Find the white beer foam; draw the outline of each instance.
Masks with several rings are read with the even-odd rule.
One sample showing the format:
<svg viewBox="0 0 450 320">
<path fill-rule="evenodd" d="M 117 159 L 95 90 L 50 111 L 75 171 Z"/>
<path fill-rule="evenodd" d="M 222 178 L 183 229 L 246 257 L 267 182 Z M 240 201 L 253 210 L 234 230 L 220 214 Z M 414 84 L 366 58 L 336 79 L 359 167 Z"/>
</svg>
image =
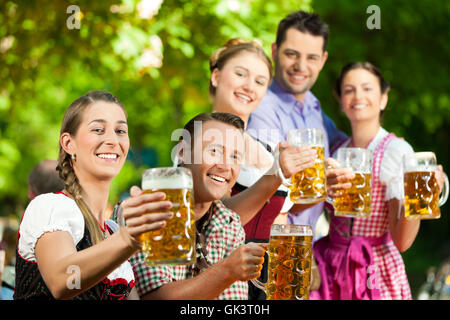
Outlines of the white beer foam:
<svg viewBox="0 0 450 320">
<path fill-rule="evenodd" d="M 189 189 L 193 189 L 193 185 L 192 180 L 185 176 L 173 176 L 175 177 L 170 177 L 158 179 L 143 179 L 142 184 L 142 190 L 165 189 L 182 189 L 186 188 Z"/>
<path fill-rule="evenodd" d="M 292 233 L 288 233 L 280 231 L 272 231 L 270 235 L 271 236 L 313 236 L 312 231 L 308 231 Z"/>
</svg>

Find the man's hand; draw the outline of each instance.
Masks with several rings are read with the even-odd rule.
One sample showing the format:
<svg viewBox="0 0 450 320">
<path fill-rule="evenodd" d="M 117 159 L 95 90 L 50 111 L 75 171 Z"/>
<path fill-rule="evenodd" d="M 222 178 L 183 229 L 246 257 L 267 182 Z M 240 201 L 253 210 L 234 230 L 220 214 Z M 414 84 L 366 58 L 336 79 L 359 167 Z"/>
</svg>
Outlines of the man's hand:
<svg viewBox="0 0 450 320">
<path fill-rule="evenodd" d="M 234 251 L 223 261 L 229 269 L 232 277 L 237 280 L 244 281 L 249 281 L 247 280 L 258 278 L 260 274 L 264 260 L 264 254 L 267 249 L 268 245 L 267 243 L 253 243 L 251 242 L 246 244 L 239 247 Z"/>
<path fill-rule="evenodd" d="M 314 166 L 315 162 L 317 158 L 317 152 L 313 148 L 306 146 L 298 147 L 300 146 L 292 146 L 287 142 L 279 142 L 278 149 L 280 150 L 279 163 L 283 174 L 285 178 L 289 178 L 293 175 L 301 171 Z"/>
</svg>

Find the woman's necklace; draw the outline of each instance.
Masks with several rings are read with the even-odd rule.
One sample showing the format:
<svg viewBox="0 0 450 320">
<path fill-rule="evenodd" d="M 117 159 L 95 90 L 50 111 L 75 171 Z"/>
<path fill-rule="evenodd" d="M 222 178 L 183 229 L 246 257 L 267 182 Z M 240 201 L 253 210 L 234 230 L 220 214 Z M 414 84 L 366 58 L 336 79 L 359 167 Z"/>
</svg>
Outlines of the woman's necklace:
<svg viewBox="0 0 450 320">
<path fill-rule="evenodd" d="M 99 226 L 101 230 L 103 235 L 103 239 L 106 240 L 107 238 L 107 230 L 108 230 L 105 220 L 103 223 L 103 228 L 99 223 Z"/>
</svg>

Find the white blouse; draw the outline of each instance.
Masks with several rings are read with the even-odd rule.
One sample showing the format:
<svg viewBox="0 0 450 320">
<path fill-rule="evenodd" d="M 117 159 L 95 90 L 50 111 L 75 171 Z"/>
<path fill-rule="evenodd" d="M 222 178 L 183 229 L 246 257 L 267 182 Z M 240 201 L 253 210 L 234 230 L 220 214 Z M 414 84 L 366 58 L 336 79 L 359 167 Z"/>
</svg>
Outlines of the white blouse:
<svg viewBox="0 0 450 320">
<path fill-rule="evenodd" d="M 402 157 L 407 154 L 412 154 L 414 151 L 410 144 L 403 139 L 398 138 L 390 141 L 387 145 L 381 162 L 380 171 L 380 182 L 386 186 L 385 199 L 387 201 L 394 198 L 402 200 L 403 198 L 404 191 L 402 169 Z M 369 144 L 367 148 L 373 152 L 378 145 L 389 133 L 385 129 L 380 127 L 376 135 Z M 342 147 L 347 147 L 350 141 L 350 139 L 341 146 Z M 337 150 L 332 156 L 336 159 Z"/>
<path fill-rule="evenodd" d="M 46 232 L 63 231 L 68 232 L 71 236 L 75 246 L 81 241 L 84 235 L 85 227 L 84 218 L 79 208 L 74 200 L 63 194 L 59 193 L 46 193 L 38 196 L 30 202 L 24 213 L 20 226 L 19 231 L 18 252 L 22 258 L 31 262 L 36 262 L 35 253 L 35 247 L 38 239 Z M 135 279 L 130 263 L 126 261 L 106 277 L 110 280 L 114 280 L 120 278 L 130 282 Z M 105 221 L 112 231 L 116 232 L 119 228 L 117 224 L 111 220 Z"/>
<path fill-rule="evenodd" d="M 243 163 L 241 167 L 240 173 L 237 179 L 237 183 L 241 184 L 242 186 L 249 187 L 258 181 L 263 175 L 267 173 L 268 169 L 267 168 L 263 169 L 249 166 Z M 284 191 L 288 193 L 283 206 L 281 212 L 288 212 L 290 208 L 291 208 L 293 204 L 290 200 L 289 193 L 290 189 L 281 184 L 278 189 L 280 191 Z M 263 152 L 275 162 L 274 155 L 265 148 L 262 144 L 258 142 L 259 150 L 256 152 Z"/>
</svg>

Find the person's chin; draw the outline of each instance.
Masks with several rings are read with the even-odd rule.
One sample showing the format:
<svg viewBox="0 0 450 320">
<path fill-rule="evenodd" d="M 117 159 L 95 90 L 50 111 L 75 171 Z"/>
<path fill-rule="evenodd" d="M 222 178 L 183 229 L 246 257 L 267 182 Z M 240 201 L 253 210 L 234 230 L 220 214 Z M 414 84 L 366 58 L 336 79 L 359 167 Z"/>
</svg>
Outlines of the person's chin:
<svg viewBox="0 0 450 320">
<path fill-rule="evenodd" d="M 208 199 L 207 201 L 213 201 L 222 199 L 225 194 L 231 189 L 228 184 L 224 184 L 223 186 L 211 185 L 209 185 L 205 186 L 206 193 L 204 197 Z"/>
</svg>

